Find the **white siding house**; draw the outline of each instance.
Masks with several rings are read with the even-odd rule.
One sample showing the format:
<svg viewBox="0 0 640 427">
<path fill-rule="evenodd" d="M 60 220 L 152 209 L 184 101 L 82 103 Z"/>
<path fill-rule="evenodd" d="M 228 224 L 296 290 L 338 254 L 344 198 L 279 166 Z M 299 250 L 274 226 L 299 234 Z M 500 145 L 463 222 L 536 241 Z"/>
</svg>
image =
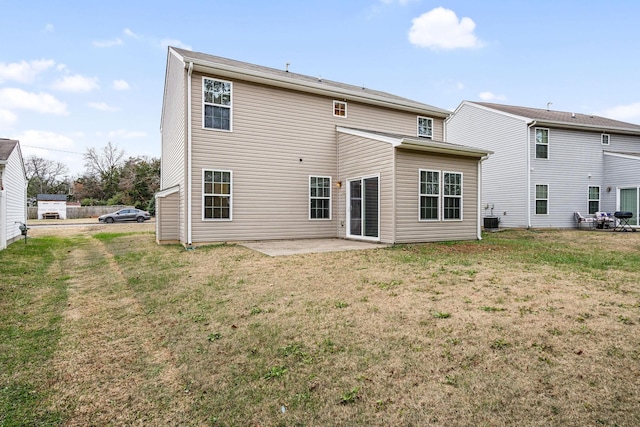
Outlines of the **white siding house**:
<svg viewBox="0 0 640 427">
<path fill-rule="evenodd" d="M 15 140 L 5 139 L 0 139 L 0 250 L 4 249 L 11 243 L 21 237 L 20 224 L 26 224 L 27 219 L 26 196 L 27 183 L 24 164 L 20 148 L 19 142 Z"/>
<path fill-rule="evenodd" d="M 156 195 L 157 220 L 156 237 L 159 243 L 178 241 L 184 245 L 196 245 L 224 241 L 340 237 L 389 243 L 416 241 L 475 239 L 479 237 L 478 182 L 479 165 L 490 152 L 444 142 L 444 121 L 450 111 L 378 91 L 171 47 L 168 54 L 161 123 L 162 143 L 161 191 Z M 439 170 L 437 185 L 428 183 L 434 194 L 419 194 L 422 169 Z"/>
<path fill-rule="evenodd" d="M 483 217 L 492 216 L 499 218 L 501 227 L 566 228 L 575 227 L 574 211 L 588 217 L 598 211 L 613 212 L 621 210 L 633 212 L 632 224 L 639 227 L 640 149 L 640 126 L 592 115 L 489 103 L 464 101 L 446 121 L 446 139 L 452 143 L 466 143 L 472 140 L 474 145 L 495 152 L 483 165 L 481 209 Z"/>
</svg>

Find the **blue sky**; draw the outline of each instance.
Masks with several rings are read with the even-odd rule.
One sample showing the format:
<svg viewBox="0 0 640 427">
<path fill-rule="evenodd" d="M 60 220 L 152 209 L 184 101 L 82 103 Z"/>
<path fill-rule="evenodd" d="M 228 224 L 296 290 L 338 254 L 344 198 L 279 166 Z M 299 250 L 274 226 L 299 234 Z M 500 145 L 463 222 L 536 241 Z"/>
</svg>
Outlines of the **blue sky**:
<svg viewBox="0 0 640 427">
<path fill-rule="evenodd" d="M 633 0 L 594 1 L 590 0 L 484 1 L 377 0 L 271 1 L 226 0 L 192 1 L 30 1 L 0 0 L 0 137 L 20 139 L 24 156 L 35 155 L 67 164 L 72 175 L 83 172 L 82 154 L 89 147 L 103 148 L 109 141 L 124 149 L 127 155 L 160 157 L 160 119 L 167 45 L 175 46 L 281 69 L 289 62 L 291 71 L 381 90 L 453 111 L 462 100 L 483 101 L 542 108 L 552 101 L 551 109 L 595 114 L 640 124 L 640 2 Z"/>
</svg>

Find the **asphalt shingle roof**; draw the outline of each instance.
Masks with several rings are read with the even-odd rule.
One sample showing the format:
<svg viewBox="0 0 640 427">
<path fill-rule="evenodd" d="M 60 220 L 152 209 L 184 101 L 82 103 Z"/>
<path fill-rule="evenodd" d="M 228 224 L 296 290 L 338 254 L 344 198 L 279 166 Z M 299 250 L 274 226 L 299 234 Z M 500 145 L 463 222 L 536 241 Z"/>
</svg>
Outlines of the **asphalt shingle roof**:
<svg viewBox="0 0 640 427">
<path fill-rule="evenodd" d="M 472 103 L 496 110 L 515 115 L 543 122 L 552 122 L 576 126 L 599 127 L 605 129 L 623 129 L 631 131 L 640 132 L 640 125 L 620 121 L 594 115 L 533 108 L 481 102 L 474 102 Z"/>
<path fill-rule="evenodd" d="M 8 139 L 0 138 L 0 161 L 4 161 L 8 160 L 9 157 L 18 143 L 18 141 Z"/>
<path fill-rule="evenodd" d="M 250 73 L 257 73 L 269 75 L 281 80 L 285 80 L 292 83 L 307 84 L 321 84 L 329 90 L 333 90 L 337 92 L 356 92 L 365 95 L 373 96 L 409 106 L 420 108 L 441 114 L 445 116 L 451 114 L 451 111 L 388 93 L 359 86 L 342 83 L 317 77 L 313 77 L 288 71 L 253 64 L 212 55 L 173 47 L 170 48 L 176 52 L 184 58 L 198 63 L 215 65 L 219 64 L 244 70 Z"/>
</svg>

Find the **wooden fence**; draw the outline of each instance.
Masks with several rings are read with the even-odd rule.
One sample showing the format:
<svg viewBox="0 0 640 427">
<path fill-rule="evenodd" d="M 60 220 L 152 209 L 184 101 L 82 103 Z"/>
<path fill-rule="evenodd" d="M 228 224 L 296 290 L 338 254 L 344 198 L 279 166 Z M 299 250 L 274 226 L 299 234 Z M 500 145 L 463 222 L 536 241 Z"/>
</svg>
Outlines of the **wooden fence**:
<svg viewBox="0 0 640 427">
<path fill-rule="evenodd" d="M 114 212 L 120 209 L 127 208 L 133 208 L 133 206 L 119 205 L 115 205 L 111 206 L 94 206 L 72 207 L 66 207 L 66 215 L 67 219 L 88 218 L 96 218 L 101 215 L 108 213 Z M 38 219 L 38 207 L 28 207 L 28 219 Z"/>
</svg>

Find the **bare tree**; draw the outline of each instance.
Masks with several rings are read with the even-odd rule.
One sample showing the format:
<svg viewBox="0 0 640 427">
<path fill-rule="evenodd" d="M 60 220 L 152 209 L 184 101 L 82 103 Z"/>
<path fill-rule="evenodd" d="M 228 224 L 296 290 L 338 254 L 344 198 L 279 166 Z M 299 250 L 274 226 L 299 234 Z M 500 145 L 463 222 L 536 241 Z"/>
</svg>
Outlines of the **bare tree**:
<svg viewBox="0 0 640 427">
<path fill-rule="evenodd" d="M 40 193 L 58 192 L 61 189 L 69 188 L 66 179 L 69 173 L 68 167 L 63 163 L 45 159 L 34 155 L 26 158 L 24 162 L 28 181 L 28 196 L 33 197 Z"/>
<path fill-rule="evenodd" d="M 119 149 L 117 145 L 110 142 L 100 151 L 93 147 L 88 148 L 84 156 L 86 170 L 88 174 L 99 179 L 103 187 L 106 199 L 112 197 L 118 190 L 119 179 L 125 153 L 124 149 Z"/>
</svg>

